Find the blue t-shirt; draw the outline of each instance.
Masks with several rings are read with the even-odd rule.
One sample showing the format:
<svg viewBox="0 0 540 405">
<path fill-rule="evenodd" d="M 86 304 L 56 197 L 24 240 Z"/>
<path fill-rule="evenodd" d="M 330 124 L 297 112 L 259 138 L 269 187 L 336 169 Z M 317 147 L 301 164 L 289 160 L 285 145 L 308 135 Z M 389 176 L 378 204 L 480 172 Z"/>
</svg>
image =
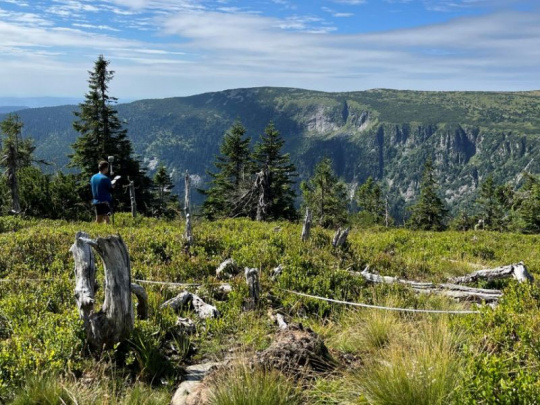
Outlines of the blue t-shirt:
<svg viewBox="0 0 540 405">
<path fill-rule="evenodd" d="M 92 177 L 90 182 L 91 184 L 93 199 L 92 204 L 104 203 L 105 202 L 109 203 L 112 201 L 112 197 L 111 193 L 112 189 L 112 185 L 111 181 L 109 177 L 101 173 L 97 173 Z"/>
</svg>

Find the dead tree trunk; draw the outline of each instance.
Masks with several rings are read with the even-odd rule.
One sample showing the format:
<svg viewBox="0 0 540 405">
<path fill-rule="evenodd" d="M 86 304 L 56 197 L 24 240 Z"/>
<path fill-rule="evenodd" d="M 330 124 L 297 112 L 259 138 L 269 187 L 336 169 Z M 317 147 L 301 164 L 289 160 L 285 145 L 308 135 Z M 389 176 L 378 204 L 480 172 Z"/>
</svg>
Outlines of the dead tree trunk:
<svg viewBox="0 0 540 405">
<path fill-rule="evenodd" d="M 184 206 L 184 210 L 186 221 L 185 237 L 187 244 L 188 249 L 192 246 L 193 242 L 192 227 L 190 211 L 190 206 L 191 184 L 191 180 L 188 172 L 186 169 L 185 180 L 185 191 Z"/>
<path fill-rule="evenodd" d="M 259 273 L 258 269 L 254 268 L 249 268 L 245 267 L 245 274 L 246 280 L 249 290 L 249 294 L 248 309 L 252 309 L 255 308 L 259 301 L 260 297 L 260 284 Z"/>
<path fill-rule="evenodd" d="M 137 209 L 136 198 L 134 181 L 130 180 L 128 176 L 129 185 L 128 183 L 128 185 L 130 197 L 132 218 L 133 217 L 134 219 L 137 215 Z"/>
<path fill-rule="evenodd" d="M 311 222 L 312 220 L 311 213 L 309 208 L 306 208 L 306 212 L 301 236 L 302 241 L 304 242 L 308 240 L 310 236 Z"/>
<path fill-rule="evenodd" d="M 437 284 L 405 280 L 387 276 L 381 276 L 377 274 L 370 273 L 367 267 L 362 273 L 351 272 L 351 274 L 361 276 L 371 283 L 397 283 L 406 285 L 410 287 L 417 293 L 423 293 L 444 295 L 459 301 L 486 302 L 487 303 L 497 302 L 500 297 L 502 297 L 502 292 L 498 290 L 481 289 L 477 288 L 466 287 L 454 284 Z"/>
<path fill-rule="evenodd" d="M 131 292 L 137 297 L 138 301 L 137 309 L 138 319 L 148 319 L 149 310 L 148 307 L 148 297 L 145 289 L 141 286 L 135 283 L 131 283 Z"/>
<path fill-rule="evenodd" d="M 186 219 L 190 213 L 190 208 L 191 188 L 191 179 L 188 171 L 186 169 L 185 180 L 185 186 L 184 211 Z"/>
<path fill-rule="evenodd" d="M 178 296 L 171 299 L 162 304 L 160 308 L 164 308 L 171 307 L 174 311 L 178 311 L 182 308 L 191 304 L 193 309 L 201 319 L 214 318 L 219 317 L 219 312 L 216 307 L 206 303 L 197 295 L 191 293 L 187 291 L 182 291 Z"/>
<path fill-rule="evenodd" d="M 523 262 L 518 262 L 520 263 L 489 269 L 479 270 L 464 276 L 452 278 L 450 281 L 456 284 L 461 284 L 474 282 L 480 279 L 489 281 L 499 279 L 513 277 L 520 282 L 529 281 L 529 282 L 533 281 L 533 277 L 527 270 Z"/>
<path fill-rule="evenodd" d="M 76 235 L 75 241 L 70 250 L 73 255 L 75 263 L 75 275 L 76 281 L 75 294 L 80 315 L 83 320 L 88 340 L 91 346 L 95 349 L 108 348 L 130 336 L 134 323 L 134 316 L 131 295 L 132 291 L 130 262 L 127 248 L 120 236 L 110 236 L 106 238 L 90 239 L 87 234 L 80 232 Z M 97 288 L 94 253 L 90 247 L 91 245 L 103 260 L 105 273 L 105 299 L 100 311 L 94 313 L 95 293 Z M 139 298 L 139 314 L 147 311 L 147 300 L 141 286 L 135 286 L 134 291 Z"/>
<path fill-rule="evenodd" d="M 256 221 L 263 221 L 266 217 L 268 201 L 267 202 L 268 175 L 266 170 L 262 170 L 261 172 L 257 173 L 257 177 L 255 183 L 256 188 L 258 189 L 259 195 L 256 214 Z"/>
<path fill-rule="evenodd" d="M 346 243 L 350 228 L 345 228 L 343 231 L 340 227 L 336 232 L 333 239 L 332 244 L 333 247 L 338 247 L 342 246 Z"/>
</svg>

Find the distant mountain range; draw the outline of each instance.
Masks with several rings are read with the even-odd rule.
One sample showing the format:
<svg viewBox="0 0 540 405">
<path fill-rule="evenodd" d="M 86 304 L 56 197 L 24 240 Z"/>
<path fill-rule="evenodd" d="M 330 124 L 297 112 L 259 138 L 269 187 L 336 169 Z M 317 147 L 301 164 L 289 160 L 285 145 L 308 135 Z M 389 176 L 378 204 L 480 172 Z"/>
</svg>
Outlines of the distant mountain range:
<svg viewBox="0 0 540 405">
<path fill-rule="evenodd" d="M 7 107 L 11 109 L 7 112 L 17 111 L 16 108 L 21 109 L 32 108 L 49 107 L 65 105 L 75 105 L 81 102 L 83 98 L 65 97 L 0 97 L 0 106 L 0 111 L 4 112 L 1 109 Z M 23 107 L 16 107 L 18 106 L 25 106 Z"/>
<path fill-rule="evenodd" d="M 186 97 L 138 101 L 118 105 L 119 115 L 125 122 L 137 153 L 152 169 L 161 161 L 173 172 L 178 183 L 184 170 L 189 170 L 200 183 L 206 178 L 205 171 L 211 169 L 224 133 L 238 117 L 243 122 L 254 142 L 272 119 L 286 140 L 286 147 L 298 169 L 300 181 L 310 176 L 316 163 L 324 156 L 332 157 L 338 175 L 353 186 L 372 176 L 382 182 L 397 212 L 415 198 L 425 159 L 430 155 L 434 160 L 444 196 L 452 207 L 466 206 L 474 196 L 478 186 L 488 173 L 493 173 L 498 182 L 517 181 L 523 168 L 535 173 L 540 173 L 540 91 L 510 93 L 482 92 L 437 92 L 403 91 L 379 89 L 359 92 L 329 93 L 288 88 L 253 88 L 231 90 Z M 38 157 L 54 162 L 57 168 L 63 168 L 77 134 L 72 128 L 74 105 L 21 110 L 19 114 L 25 124 L 25 133 L 36 139 Z"/>
</svg>

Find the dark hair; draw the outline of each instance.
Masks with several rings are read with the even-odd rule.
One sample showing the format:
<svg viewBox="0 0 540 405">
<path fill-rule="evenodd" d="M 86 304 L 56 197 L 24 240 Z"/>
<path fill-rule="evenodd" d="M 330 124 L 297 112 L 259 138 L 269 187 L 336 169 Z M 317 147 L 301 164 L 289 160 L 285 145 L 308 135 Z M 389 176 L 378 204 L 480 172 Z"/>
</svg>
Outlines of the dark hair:
<svg viewBox="0 0 540 405">
<path fill-rule="evenodd" d="M 100 161 L 98 165 L 98 168 L 100 172 L 108 168 L 109 168 L 109 163 L 106 161 Z"/>
</svg>

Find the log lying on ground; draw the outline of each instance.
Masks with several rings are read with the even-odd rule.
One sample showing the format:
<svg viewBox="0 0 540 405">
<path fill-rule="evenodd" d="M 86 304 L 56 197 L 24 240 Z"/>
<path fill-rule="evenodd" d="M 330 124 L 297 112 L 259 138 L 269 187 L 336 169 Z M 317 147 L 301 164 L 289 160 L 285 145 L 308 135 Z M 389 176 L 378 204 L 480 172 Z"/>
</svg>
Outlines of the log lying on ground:
<svg viewBox="0 0 540 405">
<path fill-rule="evenodd" d="M 342 246 L 346 243 L 348 235 L 350 230 L 349 228 L 344 228 L 346 229 L 339 228 L 336 232 L 334 236 L 332 242 L 332 246 L 335 247 L 333 248 Z"/>
<path fill-rule="evenodd" d="M 394 277 L 382 276 L 369 272 L 367 267 L 363 272 L 350 272 L 355 275 L 364 277 L 367 281 L 375 283 L 397 283 L 406 285 L 412 288 L 415 292 L 422 293 L 435 294 L 444 295 L 459 301 L 483 302 L 490 303 L 497 302 L 502 295 L 502 292 L 498 290 L 482 289 L 462 286 L 454 284 L 437 284 L 405 280 Z"/>
<path fill-rule="evenodd" d="M 449 280 L 456 284 L 461 284 L 474 282 L 480 280 L 480 279 L 489 281 L 493 280 L 513 277 L 520 282 L 528 281 L 532 283 L 533 277 L 527 270 L 523 262 L 518 262 L 520 263 L 488 269 L 479 270 L 464 276 L 452 278 Z"/>
<path fill-rule="evenodd" d="M 283 266 L 280 264 L 272 270 L 272 274 L 271 278 L 273 282 L 275 280 L 282 274 L 283 270 Z"/>
<path fill-rule="evenodd" d="M 183 291 L 177 296 L 167 301 L 161 305 L 161 308 L 169 307 L 176 311 L 180 310 L 183 307 L 190 305 L 197 314 L 201 319 L 214 318 L 219 317 L 219 312 L 216 307 L 206 303 L 197 295 L 187 291 Z"/>
<path fill-rule="evenodd" d="M 283 315 L 279 313 L 274 313 L 270 308 L 268 311 L 268 315 L 272 322 L 274 322 L 278 324 L 279 329 L 284 330 L 288 328 L 288 325 Z"/>
<path fill-rule="evenodd" d="M 232 258 L 229 258 L 224 261 L 217 267 L 216 272 L 216 276 L 218 279 L 229 278 L 233 277 L 234 275 L 238 274 L 239 270 L 239 269 L 235 262 Z"/>
<path fill-rule="evenodd" d="M 134 323 L 134 314 L 131 296 L 132 290 L 130 261 L 127 248 L 120 236 L 110 236 L 106 238 L 90 239 L 87 234 L 78 231 L 74 243 L 70 249 L 75 261 L 75 277 L 76 281 L 75 294 L 80 316 L 83 321 L 88 341 L 93 348 L 111 347 L 115 344 L 129 337 L 133 329 Z M 95 293 L 97 289 L 95 260 L 91 245 L 103 260 L 105 273 L 105 298 L 101 310 L 97 312 L 94 311 Z M 134 293 L 143 298 L 142 287 L 136 286 Z M 145 304 L 143 303 L 140 308 L 141 314 Z"/>
</svg>

